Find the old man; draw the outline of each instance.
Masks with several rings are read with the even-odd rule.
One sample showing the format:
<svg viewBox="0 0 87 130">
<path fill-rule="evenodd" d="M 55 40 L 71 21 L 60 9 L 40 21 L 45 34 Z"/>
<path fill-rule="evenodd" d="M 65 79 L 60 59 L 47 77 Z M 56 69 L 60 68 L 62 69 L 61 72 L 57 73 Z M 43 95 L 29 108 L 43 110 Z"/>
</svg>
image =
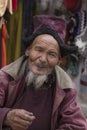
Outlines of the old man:
<svg viewBox="0 0 87 130">
<path fill-rule="evenodd" d="M 60 68 L 59 65 L 61 58 L 62 57 L 76 51 L 77 47 L 70 47 L 64 44 L 62 40 L 58 34 L 54 29 L 49 26 L 45 25 L 43 25 L 37 29 L 26 42 L 28 43 L 27 48 L 25 54 L 18 59 L 12 63 L 6 66 L 0 70 L 0 130 L 4 129 L 9 130 L 87 130 L 87 124 L 84 116 L 77 101 L 77 92 L 75 87 L 72 81 L 65 71 Z"/>
</svg>

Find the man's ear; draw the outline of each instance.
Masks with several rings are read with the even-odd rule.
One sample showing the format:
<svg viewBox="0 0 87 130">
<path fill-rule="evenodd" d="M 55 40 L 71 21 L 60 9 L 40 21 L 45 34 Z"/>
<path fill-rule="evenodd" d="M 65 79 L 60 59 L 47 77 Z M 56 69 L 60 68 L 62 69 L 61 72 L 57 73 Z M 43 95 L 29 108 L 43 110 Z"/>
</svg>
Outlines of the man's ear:
<svg viewBox="0 0 87 130">
<path fill-rule="evenodd" d="M 27 48 L 25 52 L 25 55 L 28 56 L 29 56 L 29 48 Z"/>
<path fill-rule="evenodd" d="M 57 64 L 58 65 L 60 66 L 61 62 L 61 60 L 59 60 Z"/>
<path fill-rule="evenodd" d="M 58 61 L 57 65 L 60 65 L 62 61 L 62 59 L 60 55 Z"/>
<path fill-rule="evenodd" d="M 30 50 L 32 48 L 31 44 L 30 46 L 28 46 L 25 52 L 25 55 L 28 56 L 29 56 Z"/>
</svg>

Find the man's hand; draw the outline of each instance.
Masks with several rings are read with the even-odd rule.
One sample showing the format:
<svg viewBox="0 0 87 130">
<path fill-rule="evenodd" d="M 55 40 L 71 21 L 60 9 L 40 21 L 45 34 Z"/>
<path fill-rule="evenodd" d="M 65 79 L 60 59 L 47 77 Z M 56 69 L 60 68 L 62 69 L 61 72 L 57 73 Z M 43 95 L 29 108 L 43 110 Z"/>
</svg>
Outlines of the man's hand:
<svg viewBox="0 0 87 130">
<path fill-rule="evenodd" d="M 13 130 L 26 130 L 29 126 L 30 125 L 31 125 L 35 118 L 35 116 L 33 115 L 34 114 L 23 109 L 14 109 L 10 111 L 9 111 L 6 116 L 4 122 L 4 124 L 11 127 L 12 129 Z"/>
</svg>

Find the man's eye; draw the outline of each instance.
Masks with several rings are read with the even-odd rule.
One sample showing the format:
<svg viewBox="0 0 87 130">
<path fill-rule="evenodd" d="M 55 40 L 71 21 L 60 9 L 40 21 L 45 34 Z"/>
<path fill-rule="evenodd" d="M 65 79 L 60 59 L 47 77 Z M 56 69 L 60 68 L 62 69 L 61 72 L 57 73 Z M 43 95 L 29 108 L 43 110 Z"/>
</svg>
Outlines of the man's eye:
<svg viewBox="0 0 87 130">
<path fill-rule="evenodd" d="M 40 49 L 36 49 L 36 51 L 41 52 L 43 51 Z"/>
<path fill-rule="evenodd" d="M 40 48 L 35 48 L 35 50 L 41 52 L 43 50 Z"/>
<path fill-rule="evenodd" d="M 56 54 L 52 53 L 48 54 L 52 57 L 56 57 Z"/>
</svg>

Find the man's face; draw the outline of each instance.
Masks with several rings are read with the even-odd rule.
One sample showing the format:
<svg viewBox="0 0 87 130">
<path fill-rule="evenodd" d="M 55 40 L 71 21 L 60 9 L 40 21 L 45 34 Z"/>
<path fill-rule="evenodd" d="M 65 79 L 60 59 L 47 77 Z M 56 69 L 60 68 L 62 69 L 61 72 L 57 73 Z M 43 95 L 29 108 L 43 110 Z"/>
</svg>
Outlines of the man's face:
<svg viewBox="0 0 87 130">
<path fill-rule="evenodd" d="M 29 61 L 28 66 L 29 64 L 29 69 L 35 74 L 40 75 L 49 74 L 53 69 L 58 62 L 59 60 L 59 47 L 57 41 L 50 35 L 46 34 L 42 34 L 42 35 L 37 36 L 34 40 L 32 44 L 26 51 L 26 55 L 29 56 Z"/>
</svg>

